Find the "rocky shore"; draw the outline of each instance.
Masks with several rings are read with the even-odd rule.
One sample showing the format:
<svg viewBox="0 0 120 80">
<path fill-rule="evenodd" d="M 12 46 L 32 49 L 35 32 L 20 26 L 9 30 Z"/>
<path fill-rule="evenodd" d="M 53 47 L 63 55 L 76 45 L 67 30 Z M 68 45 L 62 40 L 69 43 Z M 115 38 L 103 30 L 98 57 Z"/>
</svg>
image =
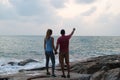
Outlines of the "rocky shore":
<svg viewBox="0 0 120 80">
<path fill-rule="evenodd" d="M 94 58 L 92 58 L 82 62 L 79 62 L 73 65 L 71 65 L 71 71 L 74 72 L 81 74 L 88 74 L 92 75 L 89 77 L 91 78 L 86 80 L 120 80 L 120 55 L 108 55 L 106 56 L 101 56 Z M 85 80 L 87 79 L 82 79 Z"/>
<path fill-rule="evenodd" d="M 7 80 L 120 80 L 120 55 L 108 55 L 104 56 L 101 56 L 93 58 L 88 59 L 83 61 L 72 62 L 70 63 L 71 67 L 70 66 L 71 73 L 71 77 L 69 78 L 61 78 L 61 70 L 59 66 L 60 65 L 56 66 L 56 70 L 55 70 L 57 77 L 53 78 L 52 76 L 47 76 L 46 74 L 45 67 L 33 69 L 25 70 L 20 70 L 19 73 L 10 75 L 0 75 L 0 78 L 10 78 Z M 29 59 L 29 60 L 22 61 L 18 64 L 20 65 L 24 65 L 31 61 L 35 62 L 34 61 L 34 60 Z M 12 62 L 8 64 L 14 65 L 14 62 Z M 0 79 L 0 80 L 4 80 L 5 79 Z"/>
</svg>

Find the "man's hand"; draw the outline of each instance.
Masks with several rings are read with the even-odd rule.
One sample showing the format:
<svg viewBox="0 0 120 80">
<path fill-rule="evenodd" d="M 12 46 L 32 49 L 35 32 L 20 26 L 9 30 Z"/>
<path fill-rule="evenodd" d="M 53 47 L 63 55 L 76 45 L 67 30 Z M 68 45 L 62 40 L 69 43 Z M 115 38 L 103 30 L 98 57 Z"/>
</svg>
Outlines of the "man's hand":
<svg viewBox="0 0 120 80">
<path fill-rule="evenodd" d="M 56 52 L 55 50 L 55 55 L 58 54 L 57 50 Z"/>
<path fill-rule="evenodd" d="M 73 31 L 75 31 L 75 28 L 73 28 Z"/>
</svg>

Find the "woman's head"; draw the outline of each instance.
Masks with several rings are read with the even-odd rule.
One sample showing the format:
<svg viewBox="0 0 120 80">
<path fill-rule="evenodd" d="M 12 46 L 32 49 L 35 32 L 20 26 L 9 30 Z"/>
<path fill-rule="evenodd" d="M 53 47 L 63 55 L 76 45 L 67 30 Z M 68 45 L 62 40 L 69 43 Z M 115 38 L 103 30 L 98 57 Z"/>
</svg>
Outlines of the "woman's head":
<svg viewBox="0 0 120 80">
<path fill-rule="evenodd" d="M 48 29 L 46 33 L 46 39 L 49 38 L 52 34 L 52 30 L 50 29 Z"/>
</svg>

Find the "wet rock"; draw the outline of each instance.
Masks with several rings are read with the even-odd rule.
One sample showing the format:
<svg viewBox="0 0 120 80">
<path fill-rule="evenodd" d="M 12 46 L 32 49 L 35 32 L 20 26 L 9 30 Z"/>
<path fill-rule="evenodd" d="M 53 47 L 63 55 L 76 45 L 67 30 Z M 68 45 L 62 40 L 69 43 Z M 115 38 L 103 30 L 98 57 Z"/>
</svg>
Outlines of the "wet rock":
<svg viewBox="0 0 120 80">
<path fill-rule="evenodd" d="M 22 69 L 18 71 L 20 72 L 29 71 L 33 71 L 44 70 L 47 68 L 45 67 L 40 67 L 40 68 L 28 69 Z"/>
<path fill-rule="evenodd" d="M 18 63 L 15 62 L 9 62 L 7 63 L 13 66 Z"/>
<path fill-rule="evenodd" d="M 31 59 L 26 59 L 28 60 L 20 61 L 18 64 L 19 66 L 23 66 L 31 62 L 38 62 L 38 61 Z"/>
</svg>

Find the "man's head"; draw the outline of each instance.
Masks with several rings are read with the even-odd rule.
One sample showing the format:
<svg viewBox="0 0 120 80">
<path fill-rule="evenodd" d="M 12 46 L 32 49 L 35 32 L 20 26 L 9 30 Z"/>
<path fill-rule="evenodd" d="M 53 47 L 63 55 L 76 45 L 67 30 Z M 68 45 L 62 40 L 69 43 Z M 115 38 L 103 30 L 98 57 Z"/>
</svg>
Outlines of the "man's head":
<svg viewBox="0 0 120 80">
<path fill-rule="evenodd" d="M 63 28 L 61 31 L 61 35 L 65 35 L 65 30 Z"/>
</svg>

